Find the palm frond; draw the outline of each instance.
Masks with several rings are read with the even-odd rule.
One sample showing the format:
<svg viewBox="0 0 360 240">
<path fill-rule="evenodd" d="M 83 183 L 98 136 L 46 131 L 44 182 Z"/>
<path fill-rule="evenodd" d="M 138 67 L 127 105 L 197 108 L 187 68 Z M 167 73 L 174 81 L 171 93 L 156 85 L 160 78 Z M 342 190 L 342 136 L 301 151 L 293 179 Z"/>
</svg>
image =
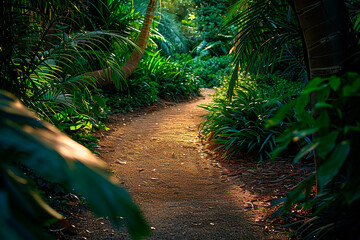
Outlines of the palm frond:
<svg viewBox="0 0 360 240">
<path fill-rule="evenodd" d="M 235 69 L 241 69 L 254 74 L 268 74 L 278 72 L 283 73 L 289 70 L 293 71 L 293 75 L 298 76 L 304 71 L 304 62 L 302 52 L 298 50 L 301 45 L 300 33 L 295 16 L 290 7 L 285 1 L 272 1 L 258 0 L 256 1 L 238 1 L 230 13 L 225 26 L 234 29 L 235 38 L 232 50 L 235 55 L 234 57 Z"/>
<path fill-rule="evenodd" d="M 74 1 L 68 0 L 60 3 L 55 0 L 52 1 L 13 1 L 12 7 L 4 7 L 7 14 L 2 18 L 0 23 L 2 27 L 1 38 L 9 41 L 1 41 L 1 77 L 0 88 L 10 91 L 17 95 L 27 106 L 31 108 L 46 120 L 52 122 L 53 116 L 58 112 L 70 110 L 79 114 L 93 114 L 88 109 L 93 99 L 89 87 L 95 88 L 95 84 L 89 78 L 85 80 L 82 74 L 110 66 L 120 69 L 119 63 L 115 62 L 110 53 L 114 42 L 118 48 L 127 50 L 129 45 L 135 45 L 129 40 L 128 35 L 118 31 L 103 30 L 87 31 L 82 29 L 88 22 L 93 23 L 96 17 L 103 19 L 110 16 L 104 16 L 105 12 L 120 7 L 115 14 L 119 17 L 127 14 L 119 12 L 124 4 L 122 1 L 113 1 L 109 6 L 106 0 L 98 3 L 99 8 L 96 16 L 90 14 L 86 15 L 91 1 Z M 118 81 L 119 85 L 124 81 Z M 112 16 L 113 22 L 116 17 Z M 58 96 L 67 96 L 62 98 Z"/>
<path fill-rule="evenodd" d="M 162 54 L 168 56 L 169 56 L 175 53 L 184 53 L 189 51 L 189 44 L 188 40 L 184 35 L 183 31 L 181 29 L 179 23 L 175 19 L 173 14 L 171 14 L 165 10 L 161 11 L 159 26 L 158 25 L 159 31 L 163 39 L 156 39 L 155 41 L 158 46 L 158 49 L 162 49 Z"/>
</svg>

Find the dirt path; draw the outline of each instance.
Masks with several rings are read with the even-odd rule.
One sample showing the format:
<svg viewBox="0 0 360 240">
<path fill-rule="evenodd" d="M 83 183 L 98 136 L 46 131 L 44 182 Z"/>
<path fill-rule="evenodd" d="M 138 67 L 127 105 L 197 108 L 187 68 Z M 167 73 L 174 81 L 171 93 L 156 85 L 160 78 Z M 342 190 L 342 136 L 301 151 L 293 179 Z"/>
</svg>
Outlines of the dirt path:
<svg viewBox="0 0 360 240">
<path fill-rule="evenodd" d="M 146 113 L 127 119 L 121 119 L 110 127 L 116 129 L 103 139 L 100 144 L 104 148 L 102 155 L 111 167 L 116 177 L 130 193 L 135 201 L 140 207 L 155 232 L 150 239 L 259 239 L 263 238 L 260 231 L 251 224 L 245 214 L 238 187 L 225 181 L 226 170 L 213 163 L 201 149 L 198 136 L 198 125 L 202 120 L 201 116 L 207 112 L 197 105 L 207 103 L 212 99 L 209 97 L 210 89 L 203 93 L 204 97 L 189 103 L 182 103 L 151 113 Z M 127 239 L 126 234 L 119 234 L 123 236 Z"/>
</svg>

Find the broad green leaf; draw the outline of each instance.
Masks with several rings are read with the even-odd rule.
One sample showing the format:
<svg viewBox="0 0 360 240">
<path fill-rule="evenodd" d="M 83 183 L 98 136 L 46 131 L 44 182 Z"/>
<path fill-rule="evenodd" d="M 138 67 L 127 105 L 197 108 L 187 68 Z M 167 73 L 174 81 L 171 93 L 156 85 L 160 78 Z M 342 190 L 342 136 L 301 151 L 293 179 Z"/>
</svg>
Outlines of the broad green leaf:
<svg viewBox="0 0 360 240">
<path fill-rule="evenodd" d="M 342 92 L 343 96 L 348 97 L 355 95 L 359 92 L 360 86 L 360 78 L 355 75 L 351 80 L 350 84 L 345 85 Z M 349 73 L 348 76 L 350 76 Z"/>
<path fill-rule="evenodd" d="M 305 88 L 304 93 L 305 94 L 307 94 L 315 90 L 312 90 L 316 88 L 317 88 L 321 86 L 321 87 L 325 87 L 323 86 L 327 84 L 319 85 L 322 84 L 324 82 L 328 81 L 328 78 L 321 78 L 317 77 L 313 79 L 309 82 L 308 83 Z"/>
<path fill-rule="evenodd" d="M 321 137 L 324 134 L 328 133 L 329 131 L 330 126 L 331 122 L 329 115 L 329 112 L 327 110 L 323 110 L 319 112 L 321 113 L 320 114 L 315 121 L 316 122 L 316 126 L 318 129 L 318 133 Z"/>
<path fill-rule="evenodd" d="M 333 108 L 333 105 L 323 102 L 317 102 L 314 107 L 314 109 L 325 108 Z"/>
<path fill-rule="evenodd" d="M 330 88 L 326 86 L 326 87 L 318 91 L 317 90 L 315 94 L 316 98 L 316 102 L 319 103 L 325 104 L 329 97 L 330 93 Z"/>
<path fill-rule="evenodd" d="M 285 206 L 285 211 L 289 211 L 292 205 L 294 204 L 302 201 L 311 194 L 311 189 L 312 187 L 315 183 L 315 175 L 313 174 L 310 176 L 305 180 L 298 186 L 289 193 L 288 194 L 286 198 Z"/>
<path fill-rule="evenodd" d="M 282 153 L 288 146 L 291 142 L 291 139 L 293 138 L 287 138 L 283 140 L 282 140 L 276 147 L 274 151 L 272 153 L 271 160 L 274 161 L 278 155 Z"/>
<path fill-rule="evenodd" d="M 0 172 L 0 176 L 2 180 L 2 190 L 3 204 L 1 204 L 1 208 L 5 208 L 0 211 L 0 216 L 1 220 L 5 220 L 5 224 L 1 228 L 8 232 L 5 233 L 0 230 L 0 235 L 1 239 L 49 239 L 49 235 L 44 232 L 43 225 L 54 219 L 62 219 L 63 217 L 44 202 L 39 195 L 25 179 L 17 175 L 9 169 L 4 172 Z M 11 234 L 9 238 L 2 238 L 8 234 Z"/>
<path fill-rule="evenodd" d="M 301 139 L 305 137 L 315 133 L 317 130 L 318 132 L 318 128 L 313 128 L 309 129 L 303 129 L 298 131 L 298 130 L 293 131 L 292 133 L 294 138 L 298 138 Z M 292 139 L 294 140 L 296 139 Z"/>
<path fill-rule="evenodd" d="M 350 191 L 345 192 L 345 198 L 348 205 L 352 204 L 359 199 L 360 199 L 360 185 L 356 185 L 358 186 L 353 186 L 348 190 Z"/>
<path fill-rule="evenodd" d="M 348 141 L 344 141 L 340 143 L 339 143 L 332 154 L 330 155 L 328 159 L 325 160 L 319 168 L 317 172 L 319 187 L 321 189 L 323 189 L 327 183 L 328 183 L 337 175 L 345 161 L 350 151 L 350 142 Z"/>
<path fill-rule="evenodd" d="M 317 138 L 320 144 L 319 144 L 317 148 L 316 153 L 319 158 L 324 160 L 328 154 L 328 153 L 332 151 L 335 146 L 335 143 L 339 133 L 338 131 L 333 131 L 319 138 Z"/>
<path fill-rule="evenodd" d="M 7 114 L 9 108 L 4 108 L 0 107 L 0 115 L 5 116 L 11 116 L 7 118 L 4 117 L 0 118 L 0 152 L 3 163 L 11 164 L 20 163 L 30 168 L 39 175 L 49 180 L 61 183 L 66 187 L 75 186 L 80 193 L 87 197 L 87 201 L 94 207 L 95 211 L 98 215 L 107 216 L 119 226 L 118 216 L 124 217 L 124 221 L 133 237 L 137 239 L 149 235 L 150 231 L 137 207 L 134 205 L 126 191 L 117 186 L 110 181 L 106 172 L 106 165 L 98 159 L 87 149 L 74 141 L 48 123 L 40 121 L 33 114 L 17 101 L 11 98 L 6 98 L 5 105 L 11 106 L 11 115 Z M 21 202 L 16 205 L 23 209 L 26 209 L 34 215 L 44 212 L 58 217 L 36 194 L 25 192 L 27 184 L 22 181 L 18 182 L 12 181 L 14 186 L 23 184 L 22 188 L 16 187 L 12 187 L 12 189 L 21 189 L 17 195 L 28 196 Z M 22 116 L 17 122 L 16 114 Z M 9 175 L 6 179 L 11 179 L 13 175 Z M 11 159 L 6 155 L 11 154 Z M 40 221 L 32 221 L 37 223 Z M 21 198 L 16 199 L 21 201 Z M 22 218 L 26 219 L 25 215 Z M 17 177 L 16 180 L 21 179 Z"/>
<path fill-rule="evenodd" d="M 238 80 L 238 74 L 239 64 L 238 62 L 233 65 L 235 65 L 229 84 L 228 91 L 227 95 L 230 100 L 231 100 L 233 96 L 233 92 L 237 84 Z"/>
<path fill-rule="evenodd" d="M 304 93 L 298 97 L 295 101 L 295 106 L 297 117 L 301 120 L 306 119 L 309 114 L 307 111 L 307 109 L 310 99 L 310 95 L 305 95 Z"/>
<path fill-rule="evenodd" d="M 273 127 L 280 124 L 280 122 L 282 122 L 289 113 L 289 112 L 293 106 L 295 102 L 293 101 L 281 107 L 280 108 L 278 112 L 277 112 L 275 116 L 268 120 L 267 121 L 266 127 L 269 128 Z"/>
<path fill-rule="evenodd" d="M 347 134 L 351 131 L 360 132 L 360 126 L 345 126 L 344 128 L 344 132 L 345 136 Z"/>
<path fill-rule="evenodd" d="M 312 151 L 316 149 L 319 144 L 320 144 L 318 140 L 315 141 L 307 145 L 299 151 L 299 152 L 295 157 L 293 161 L 294 165 L 296 163 L 311 152 Z"/>
<path fill-rule="evenodd" d="M 124 221 L 129 232 L 134 239 L 140 239 L 145 236 L 149 236 L 151 232 L 140 212 L 140 211 L 132 201 L 129 194 L 123 189 L 117 186 L 104 177 L 101 176 L 80 162 L 75 162 L 76 167 L 70 177 L 75 187 L 76 191 L 85 196 L 90 207 L 97 215 L 107 217 L 117 226 L 121 226 Z M 120 220 L 121 216 L 124 220 Z M 89 184 L 91 187 L 89 190 Z"/>
<path fill-rule="evenodd" d="M 333 76 L 331 78 L 330 76 L 329 83 L 330 85 L 333 90 L 333 91 L 337 91 L 339 88 L 341 83 L 341 79 L 337 77 Z"/>
</svg>

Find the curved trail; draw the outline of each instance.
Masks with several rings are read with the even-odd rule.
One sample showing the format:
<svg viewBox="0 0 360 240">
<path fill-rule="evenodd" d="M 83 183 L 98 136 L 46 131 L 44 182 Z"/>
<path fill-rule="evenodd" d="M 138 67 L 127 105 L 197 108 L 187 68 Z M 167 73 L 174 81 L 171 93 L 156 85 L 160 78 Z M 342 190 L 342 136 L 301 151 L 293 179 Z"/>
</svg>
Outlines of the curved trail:
<svg viewBox="0 0 360 240">
<path fill-rule="evenodd" d="M 207 154 L 201 150 L 198 135 L 198 124 L 203 120 L 201 116 L 207 111 L 197 106 L 209 102 L 211 90 L 205 90 L 204 97 L 192 102 L 182 103 L 151 113 L 143 113 L 124 122 L 120 119 L 110 127 L 114 130 L 100 142 L 103 149 L 101 155 L 114 171 L 114 175 L 130 193 L 137 204 L 141 209 L 150 225 L 155 229 L 150 239 L 265 239 L 260 229 L 251 224 L 243 209 L 239 187 L 225 181 L 227 171 L 217 164 L 212 162 Z M 121 238 L 128 239 L 128 235 L 124 233 L 117 233 L 117 239 Z"/>
</svg>

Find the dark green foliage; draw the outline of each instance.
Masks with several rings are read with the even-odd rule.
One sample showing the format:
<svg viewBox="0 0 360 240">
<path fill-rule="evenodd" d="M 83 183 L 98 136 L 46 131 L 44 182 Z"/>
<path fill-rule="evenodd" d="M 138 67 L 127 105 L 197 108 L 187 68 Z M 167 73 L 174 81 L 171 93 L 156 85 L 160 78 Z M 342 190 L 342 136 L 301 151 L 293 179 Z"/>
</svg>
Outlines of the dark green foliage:
<svg viewBox="0 0 360 240">
<path fill-rule="evenodd" d="M 189 74 L 191 78 L 195 79 L 199 82 L 202 87 L 216 87 L 220 86 L 225 77 L 229 76 L 231 71 L 232 66 L 231 62 L 232 56 L 230 55 L 226 55 L 218 57 L 205 57 L 192 59 L 190 55 L 184 54 L 180 55 L 173 57 L 184 64 L 184 70 Z"/>
<path fill-rule="evenodd" d="M 84 28 L 90 29 L 89 24 L 96 23 L 100 24 L 99 20 L 104 12 L 106 3 L 102 1 L 96 1 L 100 8 L 91 14 L 85 10 L 93 9 L 91 1 L 55 1 L 12 1 L 2 6 L 3 14 L 0 21 L 1 27 L 0 68 L 1 79 L 0 88 L 10 91 L 18 97 L 25 105 L 33 110 L 43 119 L 49 121 L 68 133 L 76 131 L 90 131 L 104 126 L 102 122 L 104 115 L 103 110 L 105 103 L 94 89 L 94 84 L 91 79 L 84 80 L 83 74 L 111 65 L 114 69 L 119 69 L 118 64 L 110 57 L 111 43 L 115 43 L 119 46 L 125 46 L 128 41 L 118 32 L 100 31 L 85 31 Z M 123 22 L 123 16 L 118 12 L 118 22 Z M 123 3 L 117 1 L 116 6 L 120 8 Z M 114 0 L 108 7 L 112 10 L 114 4 Z M 104 21 L 99 26 L 105 29 Z"/>
<path fill-rule="evenodd" d="M 232 69 L 231 58 L 233 58 L 229 55 L 218 57 L 212 57 L 205 60 L 197 59 L 199 60 L 194 60 L 191 66 L 191 70 L 195 78 L 197 78 L 203 87 L 218 87 L 221 83 L 224 78 L 230 75 L 231 67 Z"/>
<path fill-rule="evenodd" d="M 223 0 L 193 0 L 197 7 L 197 18 L 198 30 L 201 34 L 204 40 L 208 42 L 214 42 L 220 39 L 219 33 L 222 27 L 224 16 L 226 12 L 226 8 L 225 4 Z"/>
<path fill-rule="evenodd" d="M 254 74 L 273 74 L 294 80 L 304 80 L 306 77 L 306 69 L 302 46 L 301 36 L 297 21 L 295 14 L 287 1 L 271 1 L 263 0 L 249 1 L 237 1 L 228 15 L 226 25 L 233 33 L 234 45 L 233 43 L 232 51 L 235 55 L 234 61 L 235 69 L 239 69 Z M 234 75 L 231 87 L 235 86 L 237 72 L 234 71 Z M 229 87 L 229 95 L 231 96 L 232 89 Z"/>
<path fill-rule="evenodd" d="M 225 1 L 221 0 L 213 0 L 209 1 L 205 0 L 194 0 L 196 8 L 196 18 L 197 30 L 200 34 L 201 40 L 194 46 L 193 55 L 206 56 L 219 56 L 228 54 L 230 47 L 228 43 L 231 37 L 227 30 L 223 29 L 222 28 L 225 17 L 226 10 Z"/>
<path fill-rule="evenodd" d="M 129 49 L 128 45 L 133 45 L 124 31 L 129 29 L 132 16 L 129 7 L 125 2 L 108 0 L 96 1 L 65 0 L 41 1 L 1 1 L 0 32 L 0 88 L 11 91 L 28 107 L 37 113 L 39 117 L 57 125 L 63 131 L 71 134 L 73 138 L 91 148 L 96 147 L 95 139 L 89 134 L 93 129 L 104 128 L 106 101 L 101 94 L 101 90 L 97 89 L 92 79 L 84 79 L 83 74 L 111 66 L 115 70 L 120 70 L 121 61 L 116 62 L 112 52 L 113 48 L 122 49 L 123 56 L 127 54 Z M 59 186 L 65 187 L 67 191 L 76 191 L 87 199 L 88 204 L 96 214 L 106 216 L 119 227 L 119 217 L 123 217 L 132 235 L 136 238 L 149 234 L 149 230 L 136 207 L 131 201 L 127 193 L 109 181 L 104 165 L 100 162 L 88 151 L 60 133 L 53 127 L 38 120 L 10 97 L 1 94 L 0 163 L 0 200 L 2 205 L 0 220 L 0 239 L 45 239 L 43 225 L 63 217 L 42 201 L 31 179 L 33 175 L 23 175 L 28 171 L 34 171 L 34 175 L 45 181 L 57 183 L 47 185 L 53 192 L 59 192 Z M 123 79 L 119 78 L 114 80 L 117 86 L 121 86 Z"/>
<path fill-rule="evenodd" d="M 196 78 L 192 77 L 181 63 L 177 61 L 171 61 L 171 59 L 161 56 L 159 51 L 155 53 L 147 51 L 146 52 L 144 57 L 135 71 L 128 81 L 128 87 L 124 92 L 113 93 L 107 92 L 106 96 L 110 97 L 109 104 L 113 109 L 113 112 L 127 112 L 134 108 L 144 106 L 151 105 L 160 98 L 172 99 L 172 100 L 176 101 L 187 98 L 192 95 L 199 95 L 199 84 Z"/>
<path fill-rule="evenodd" d="M 166 58 L 160 55 L 159 51 L 155 53 L 147 52 L 145 58 L 144 57 L 137 69 L 132 77 L 134 84 L 141 82 L 141 84 L 149 83 L 152 84 L 152 88 L 154 89 L 151 93 L 154 102 L 156 99 L 157 95 L 168 95 L 172 96 L 176 101 L 176 96 L 187 95 L 187 89 L 182 87 L 186 81 L 182 77 L 183 72 L 181 70 L 179 64 L 170 61 L 170 58 Z"/>
<path fill-rule="evenodd" d="M 158 26 L 158 30 L 162 37 L 161 39 L 155 39 L 156 44 L 158 45 L 158 49 L 161 49 L 161 55 L 166 56 L 170 56 L 176 53 L 185 53 L 189 51 L 190 43 L 188 38 L 186 38 L 179 22 L 176 21 L 174 16 L 168 12 L 163 10 L 161 13 L 160 21 Z"/>
<path fill-rule="evenodd" d="M 24 107 L 21 103 L 5 92 L 0 92 L 0 99 L 0 186 L 0 224 L 0 239 L 50 239 L 44 233 L 43 226 L 63 217 L 44 202 L 30 180 L 19 170 L 21 165 L 31 169 L 37 175 L 54 182 L 59 183 L 70 191 L 74 190 L 86 198 L 89 205 L 98 216 L 107 216 L 117 227 L 125 222 L 131 235 L 136 239 L 149 235 L 150 230 L 143 219 L 139 210 L 132 202 L 126 191 L 110 182 L 105 168 L 105 164 L 98 159 L 87 149 L 73 141 L 50 124 L 41 121 L 31 112 Z"/>
<path fill-rule="evenodd" d="M 226 98 L 226 87 L 223 87 L 222 91 L 214 98 L 214 102 L 208 105 L 202 106 L 210 112 L 204 116 L 208 119 L 202 125 L 201 131 L 205 138 L 213 144 L 215 149 L 221 151 L 224 157 L 230 157 L 242 154 L 254 157 L 260 161 L 270 158 L 272 152 L 276 146 L 276 138 L 288 127 L 287 123 L 291 122 L 292 115 L 290 111 L 286 117 L 276 129 L 265 129 L 266 120 L 272 117 L 285 102 L 290 97 L 299 90 L 295 88 L 291 89 L 287 89 L 284 80 L 278 79 L 278 84 L 273 86 L 248 82 L 244 82 L 240 87 L 233 92 L 234 96 L 232 101 Z"/>
<path fill-rule="evenodd" d="M 321 238 L 325 239 L 336 234 L 339 238 L 350 239 L 357 239 L 359 235 L 359 226 L 358 214 L 360 210 L 360 176 L 358 172 L 359 166 L 359 150 L 360 142 L 359 138 L 360 128 L 360 75 L 353 73 L 349 73 L 341 77 L 317 78 L 308 83 L 304 91 L 298 98 L 282 108 L 276 116 L 269 121 L 274 126 L 282 122 L 288 110 L 293 107 L 296 111 L 297 122 L 279 138 L 280 144 L 274 153 L 274 157 L 282 151 L 294 140 L 296 141 L 305 137 L 313 136 L 312 142 L 301 150 L 294 159 L 294 163 L 313 151 L 316 152 L 318 166 L 316 172 L 288 195 L 283 210 L 287 212 L 295 204 L 306 209 L 311 209 L 313 213 L 304 224 L 303 228 L 299 229 L 300 233 L 306 235 L 306 239 Z M 313 109 L 309 111 L 310 94 L 315 92 L 317 101 Z M 317 194 L 310 190 L 315 184 L 317 188 Z"/>
<path fill-rule="evenodd" d="M 88 0 L 83 3 L 82 7 L 86 9 L 86 11 L 82 11 L 86 14 L 85 24 L 86 30 L 94 31 L 95 30 L 108 30 L 116 32 L 123 32 L 127 30 L 127 27 L 131 25 L 130 23 L 133 19 L 130 13 L 131 11 L 131 7 L 129 4 L 125 4 L 125 1 L 121 0 L 102 0 L 98 1 L 92 0 Z"/>
</svg>

